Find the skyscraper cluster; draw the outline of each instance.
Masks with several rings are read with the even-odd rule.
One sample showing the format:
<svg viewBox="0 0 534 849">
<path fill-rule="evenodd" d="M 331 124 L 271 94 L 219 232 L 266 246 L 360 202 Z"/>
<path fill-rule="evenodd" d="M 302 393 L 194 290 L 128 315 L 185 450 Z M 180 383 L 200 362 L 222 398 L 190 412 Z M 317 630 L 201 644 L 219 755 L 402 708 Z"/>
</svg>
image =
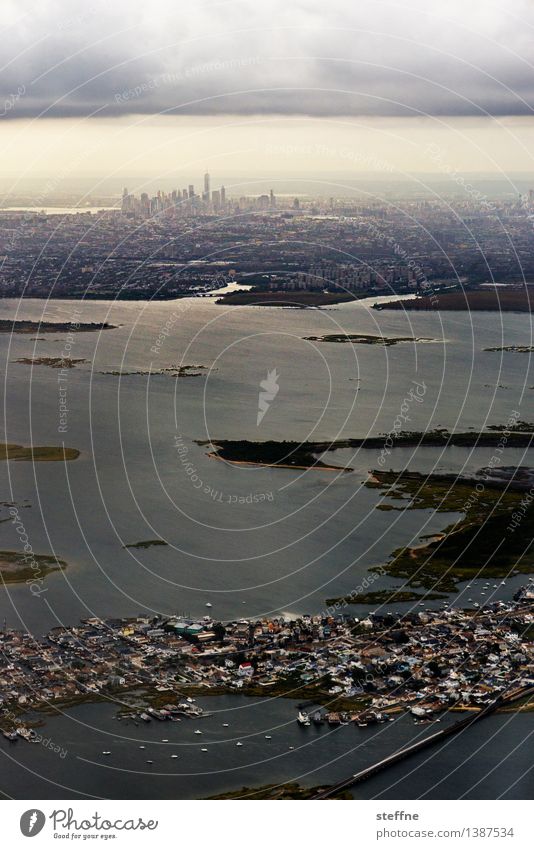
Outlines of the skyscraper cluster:
<svg viewBox="0 0 534 849">
<path fill-rule="evenodd" d="M 212 191 L 210 173 L 206 172 L 203 177 L 203 190 L 201 194 L 197 193 L 193 184 L 189 184 L 187 188 L 175 189 L 170 192 L 158 191 L 156 195 L 151 197 L 145 192 L 138 197 L 124 188 L 121 201 L 121 209 L 122 213 L 131 217 L 147 218 L 167 213 L 188 216 L 192 215 L 205 214 L 219 215 L 234 211 L 253 210 L 271 210 L 276 209 L 276 198 L 271 188 L 269 195 L 265 194 L 255 198 L 245 197 L 232 201 L 227 199 L 226 190 L 224 186 Z"/>
</svg>

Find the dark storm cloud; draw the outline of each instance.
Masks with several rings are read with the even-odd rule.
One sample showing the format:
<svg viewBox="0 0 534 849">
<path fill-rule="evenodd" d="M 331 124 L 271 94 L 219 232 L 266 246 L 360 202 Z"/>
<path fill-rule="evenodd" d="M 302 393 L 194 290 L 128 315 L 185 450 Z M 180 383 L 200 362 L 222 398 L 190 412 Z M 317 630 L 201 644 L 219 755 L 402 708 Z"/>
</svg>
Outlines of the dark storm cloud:
<svg viewBox="0 0 534 849">
<path fill-rule="evenodd" d="M 276 0 L 207 3 L 186 8 L 164 0 L 105 3 L 101 0 L 40 2 L 29 0 L 22 5 L 5 3 L 0 84 L 0 111 L 5 119 L 42 116 L 53 117 L 168 113 L 194 115 L 247 114 L 255 113 L 328 116 L 363 115 L 529 115 L 534 105 L 534 72 L 529 60 L 534 56 L 534 12 L 530 3 L 517 0 L 493 3 L 423 0 L 396 0 L 390 3 L 374 2 L 355 8 L 352 2 L 283 2 Z"/>
</svg>

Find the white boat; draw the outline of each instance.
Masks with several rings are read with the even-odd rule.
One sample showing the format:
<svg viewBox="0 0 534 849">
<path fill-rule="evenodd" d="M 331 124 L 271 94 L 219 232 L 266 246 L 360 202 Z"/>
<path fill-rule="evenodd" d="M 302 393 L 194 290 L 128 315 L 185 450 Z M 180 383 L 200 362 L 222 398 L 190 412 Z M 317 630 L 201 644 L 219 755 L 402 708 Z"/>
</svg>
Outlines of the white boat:
<svg viewBox="0 0 534 849">
<path fill-rule="evenodd" d="M 144 750 L 146 747 L 144 745 L 140 745 L 139 748 L 139 749 Z"/>
<path fill-rule="evenodd" d="M 271 735 L 265 735 L 265 739 L 269 740 L 273 738 L 272 737 Z"/>
<path fill-rule="evenodd" d="M 241 747 L 243 744 L 241 742 L 237 742 L 236 745 L 237 747 Z"/>
<path fill-rule="evenodd" d="M 197 735 L 201 735 L 202 733 L 202 731 L 198 729 L 193 732 Z"/>
<path fill-rule="evenodd" d="M 303 711 L 299 711 L 297 718 L 297 722 L 301 725 L 304 726 L 309 726 L 310 724 L 310 720 L 307 714 L 302 712 Z"/>
<path fill-rule="evenodd" d="M 202 748 L 201 750 L 202 752 L 206 752 L 209 750 L 206 748 Z"/>
<path fill-rule="evenodd" d="M 153 760 L 147 760 L 146 763 L 149 764 L 153 764 Z"/>
<path fill-rule="evenodd" d="M 111 755 L 111 751 L 103 751 L 102 754 L 107 756 Z"/>
<path fill-rule="evenodd" d="M 174 754 L 172 755 L 171 756 L 172 759 L 177 759 L 178 757 L 178 755 Z"/>
<path fill-rule="evenodd" d="M 223 727 L 229 727 L 229 724 L 227 723 L 223 723 Z"/>
<path fill-rule="evenodd" d="M 213 605 L 209 602 L 207 602 L 205 606 L 208 608 L 211 608 Z"/>
</svg>

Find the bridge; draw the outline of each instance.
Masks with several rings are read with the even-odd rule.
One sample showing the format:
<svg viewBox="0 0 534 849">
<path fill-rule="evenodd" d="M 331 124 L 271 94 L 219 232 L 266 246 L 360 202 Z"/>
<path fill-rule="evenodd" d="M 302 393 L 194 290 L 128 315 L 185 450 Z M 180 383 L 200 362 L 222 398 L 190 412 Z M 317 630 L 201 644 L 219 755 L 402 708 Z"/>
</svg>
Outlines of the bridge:
<svg viewBox="0 0 534 849">
<path fill-rule="evenodd" d="M 504 696 L 500 696 L 476 713 L 472 714 L 445 728 L 417 742 L 405 747 L 372 765 L 367 767 L 347 778 L 327 787 L 311 798 L 317 799 L 325 799 L 334 796 L 339 792 L 362 782 L 383 770 L 465 729 L 495 712 L 497 709 L 526 697 L 534 693 L 534 685 L 529 685 L 517 688 Z"/>
</svg>

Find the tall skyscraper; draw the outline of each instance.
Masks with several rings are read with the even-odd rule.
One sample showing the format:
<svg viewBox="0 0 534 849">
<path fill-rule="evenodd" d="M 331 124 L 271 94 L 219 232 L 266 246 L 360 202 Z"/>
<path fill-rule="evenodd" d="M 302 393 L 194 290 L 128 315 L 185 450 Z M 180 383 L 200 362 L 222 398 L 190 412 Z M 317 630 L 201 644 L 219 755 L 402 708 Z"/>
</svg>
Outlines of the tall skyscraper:
<svg viewBox="0 0 534 849">
<path fill-rule="evenodd" d="M 194 187 L 194 185 L 190 184 L 188 188 L 188 192 L 189 196 L 190 199 L 194 198 L 195 194 Z"/>
<path fill-rule="evenodd" d="M 204 187 L 203 200 L 209 203 L 210 197 L 210 176 L 207 171 L 204 175 Z"/>
<path fill-rule="evenodd" d="M 123 213 L 128 212 L 130 208 L 131 204 L 131 199 L 126 186 L 123 190 L 121 208 Z"/>
<path fill-rule="evenodd" d="M 225 188 L 226 187 L 222 186 L 220 192 L 220 194 L 221 206 L 224 207 L 226 203 L 226 195 Z"/>
</svg>

